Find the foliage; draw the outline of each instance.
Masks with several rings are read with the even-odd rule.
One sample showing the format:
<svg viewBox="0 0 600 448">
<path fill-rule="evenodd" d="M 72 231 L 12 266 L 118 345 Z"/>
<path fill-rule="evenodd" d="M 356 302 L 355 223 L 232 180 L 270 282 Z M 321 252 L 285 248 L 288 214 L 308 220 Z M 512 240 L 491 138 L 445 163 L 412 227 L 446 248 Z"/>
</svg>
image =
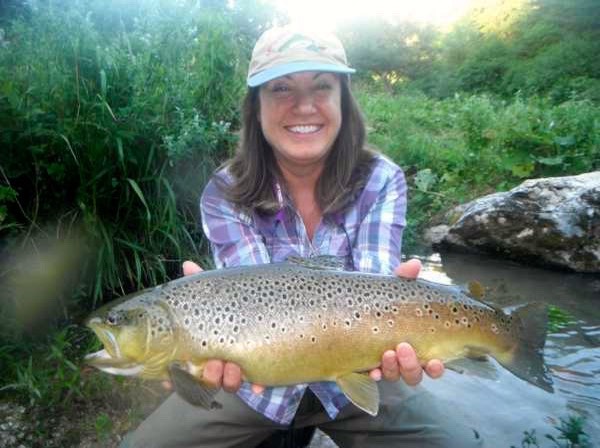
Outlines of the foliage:
<svg viewBox="0 0 600 448">
<path fill-rule="evenodd" d="M 543 98 L 525 98 L 519 95 L 508 101 L 488 95 L 460 95 L 442 100 L 431 99 L 416 90 L 392 96 L 371 83 L 360 85 L 358 96 L 368 118 L 369 140 L 402 166 L 407 174 L 410 189 L 409 215 L 406 242 L 414 245 L 424 225 L 428 224 L 444 210 L 483 194 L 512 188 L 527 178 L 573 174 L 600 169 L 600 108 L 589 101 L 568 101 L 558 106 Z"/>
<path fill-rule="evenodd" d="M 96 0 L 37 0 L 13 3 L 9 9 L 1 10 L 0 53 L 0 295 L 0 368 L 2 393 L 16 394 L 33 403 L 53 406 L 89 392 L 81 383 L 80 357 L 85 348 L 76 343 L 80 331 L 68 326 L 113 296 L 159 283 L 178 275 L 182 260 L 191 259 L 203 262 L 207 251 L 198 227 L 198 201 L 200 192 L 214 170 L 235 146 L 240 101 L 245 89 L 245 69 L 254 40 L 275 15 L 256 0 L 242 0 L 227 8 L 220 1 Z M 76 241 L 76 257 L 62 249 Z"/>
<path fill-rule="evenodd" d="M 429 70 L 436 54 L 436 44 L 438 37 L 438 33 L 433 27 L 407 22 L 394 23 L 382 18 L 369 18 L 354 21 L 339 29 L 338 34 L 348 50 L 348 59 L 352 61 L 359 73 L 372 73 L 389 85 L 409 79 L 413 79 L 422 75 Z"/>
<path fill-rule="evenodd" d="M 70 236 L 74 222 L 82 227 L 88 246 L 98 249 L 88 266 L 96 276 L 87 286 L 88 309 L 95 306 L 106 291 L 122 292 L 165 280 L 186 257 L 198 258 L 197 201 L 199 192 L 218 163 L 226 156 L 236 142 L 232 131 L 238 124 L 238 107 L 244 86 L 243 77 L 250 44 L 263 24 L 254 22 L 243 26 L 237 10 L 207 8 L 189 0 L 163 5 L 161 1 L 127 2 L 125 12 L 121 1 L 108 2 L 33 2 L 28 17 L 14 19 L 6 30 L 7 45 L 0 55 L 0 139 L 3 149 L 0 165 L 3 185 L 0 191 L 0 226 L 6 236 L 28 237 L 54 222 L 61 238 Z M 28 229 L 24 234 L 9 230 Z"/>
<path fill-rule="evenodd" d="M 553 442 L 554 448 L 591 448 L 592 446 L 588 436 L 583 429 L 585 422 L 583 417 L 576 415 L 571 415 L 566 418 L 560 418 L 560 425 L 554 426 L 559 434 L 557 438 L 550 434 L 546 434 L 545 438 Z M 524 436 L 521 444 L 521 448 L 541 448 L 535 429 L 523 432 Z M 510 448 L 516 448 L 514 445 Z"/>
</svg>

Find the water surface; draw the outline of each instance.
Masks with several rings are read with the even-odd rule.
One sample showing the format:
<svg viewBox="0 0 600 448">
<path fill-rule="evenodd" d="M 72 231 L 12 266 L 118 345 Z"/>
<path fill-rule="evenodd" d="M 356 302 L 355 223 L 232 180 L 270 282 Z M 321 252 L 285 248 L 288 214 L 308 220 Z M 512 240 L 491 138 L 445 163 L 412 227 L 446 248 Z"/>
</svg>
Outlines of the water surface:
<svg viewBox="0 0 600 448">
<path fill-rule="evenodd" d="M 531 302 L 543 302 L 560 308 L 573 316 L 573 322 L 548 335 L 544 351 L 544 356 L 554 383 L 554 393 L 547 392 L 519 379 L 493 361 L 487 362 L 466 361 L 463 366 L 469 373 L 463 375 L 449 370 L 440 380 L 424 380 L 424 387 L 446 400 L 448 411 L 461 416 L 481 433 L 490 447 L 520 447 L 524 431 L 535 430 L 541 447 L 555 447 L 553 443 L 545 438 L 545 434 L 559 435 L 554 426 L 560 424 L 560 419 L 574 414 L 586 417 L 585 429 L 595 447 L 600 440 L 600 276 L 587 275 L 540 269 L 477 255 L 453 254 L 433 254 L 422 258 L 425 266 L 421 276 L 429 280 L 465 286 L 469 281 L 476 280 L 483 284 L 488 292 L 486 301 L 507 308 Z"/>
</svg>

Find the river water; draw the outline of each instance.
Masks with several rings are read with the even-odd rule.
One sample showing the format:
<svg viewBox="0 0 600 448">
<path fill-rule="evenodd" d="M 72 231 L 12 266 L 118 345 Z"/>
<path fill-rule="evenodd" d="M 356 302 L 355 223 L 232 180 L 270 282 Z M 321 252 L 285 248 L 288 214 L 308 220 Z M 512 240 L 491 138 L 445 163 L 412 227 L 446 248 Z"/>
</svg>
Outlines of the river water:
<svg viewBox="0 0 600 448">
<path fill-rule="evenodd" d="M 556 447 L 545 435 L 550 434 L 556 437 L 560 434 L 553 426 L 560 425 L 560 419 L 573 415 L 585 416 L 584 430 L 594 446 L 600 446 L 600 276 L 587 275 L 540 269 L 482 256 L 461 254 L 432 254 L 421 258 L 424 264 L 421 277 L 441 283 L 465 285 L 474 279 L 486 287 L 487 294 L 485 300 L 505 308 L 532 302 L 542 302 L 559 307 L 573 317 L 572 322 L 547 336 L 544 355 L 554 383 L 554 393 L 547 392 L 519 379 L 493 361 L 487 362 L 467 361 L 460 366 L 466 370 L 464 374 L 449 371 L 439 380 L 424 380 L 424 387 L 445 400 L 449 411 L 461 416 L 482 434 L 488 446 L 508 448 L 512 445 L 520 448 L 525 432 L 534 430 L 541 447 Z"/>
</svg>

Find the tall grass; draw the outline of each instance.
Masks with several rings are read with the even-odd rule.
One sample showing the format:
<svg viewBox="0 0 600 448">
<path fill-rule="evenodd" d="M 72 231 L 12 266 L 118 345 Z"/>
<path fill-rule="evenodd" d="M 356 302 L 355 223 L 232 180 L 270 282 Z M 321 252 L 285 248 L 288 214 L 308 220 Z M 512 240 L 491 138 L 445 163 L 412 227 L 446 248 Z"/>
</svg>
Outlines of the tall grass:
<svg viewBox="0 0 600 448">
<path fill-rule="evenodd" d="M 240 101 L 245 87 L 244 79 L 251 44 L 269 17 L 263 9 L 243 18 L 235 8 L 210 7 L 210 2 L 144 0 L 95 2 L 84 0 L 33 1 L 4 27 L 0 44 L 0 311 L 0 378 L 11 387 L 3 389 L 42 403 L 53 404 L 64 398 L 79 373 L 70 366 L 81 353 L 67 349 L 80 332 L 61 333 L 63 325 L 76 322 L 107 299 L 179 276 L 181 261 L 190 258 L 205 264 L 208 252 L 199 231 L 198 202 L 202 189 L 217 165 L 229 154 L 235 143 Z M 47 350 L 69 351 L 68 359 L 46 359 Z M 70 379 L 48 380 L 59 365 Z M 248 0 L 235 5 L 245 9 L 253 2 Z M 68 275 L 74 281 L 62 282 Z"/>
<path fill-rule="evenodd" d="M 202 187 L 218 162 L 226 156 L 235 140 L 229 126 L 237 124 L 237 108 L 242 90 L 246 56 L 230 16 L 183 2 L 163 6 L 161 2 L 148 2 L 138 16 L 119 21 L 110 28 L 100 27 L 114 17 L 98 8 L 90 10 L 76 3 L 49 4 L 45 7 L 38 6 L 27 19 L 16 20 L 7 31 L 5 48 L 0 52 L 0 120 L 2 130 L 2 189 L 0 200 L 5 209 L 2 225 L 6 231 L 30 237 L 50 222 L 55 223 L 59 237 L 68 236 L 76 222 L 91 248 L 97 249 L 87 265 L 95 274 L 87 287 L 88 309 L 96 306 L 107 291 L 120 293 L 164 280 L 184 257 L 200 258 L 197 234 L 197 200 Z"/>
</svg>

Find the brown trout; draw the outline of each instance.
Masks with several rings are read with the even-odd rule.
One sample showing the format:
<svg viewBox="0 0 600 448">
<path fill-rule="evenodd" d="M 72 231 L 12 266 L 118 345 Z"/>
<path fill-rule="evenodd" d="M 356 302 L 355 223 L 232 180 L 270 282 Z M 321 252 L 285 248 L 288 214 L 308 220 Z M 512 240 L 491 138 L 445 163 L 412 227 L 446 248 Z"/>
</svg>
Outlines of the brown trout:
<svg viewBox="0 0 600 448">
<path fill-rule="evenodd" d="M 151 379 L 171 379 L 177 392 L 190 403 L 209 408 L 219 406 L 212 398 L 217 389 L 201 382 L 203 365 L 209 359 L 220 359 L 234 362 L 241 366 L 245 380 L 267 386 L 277 386 L 333 380 L 355 405 L 372 415 L 377 415 L 379 399 L 376 383 L 365 373 L 379 365 L 382 354 L 403 341 L 411 343 L 422 363 L 435 358 L 447 361 L 463 357 L 489 355 L 517 376 L 547 390 L 552 390 L 543 362 L 542 351 L 545 339 L 547 312 L 540 305 L 527 305 L 509 315 L 472 297 L 456 288 L 420 280 L 408 280 L 393 276 L 340 271 L 302 260 L 291 262 L 207 271 L 185 277 L 123 298 L 91 317 L 88 323 L 104 345 L 104 349 L 87 357 L 88 363 L 109 373 L 138 376 Z"/>
</svg>

